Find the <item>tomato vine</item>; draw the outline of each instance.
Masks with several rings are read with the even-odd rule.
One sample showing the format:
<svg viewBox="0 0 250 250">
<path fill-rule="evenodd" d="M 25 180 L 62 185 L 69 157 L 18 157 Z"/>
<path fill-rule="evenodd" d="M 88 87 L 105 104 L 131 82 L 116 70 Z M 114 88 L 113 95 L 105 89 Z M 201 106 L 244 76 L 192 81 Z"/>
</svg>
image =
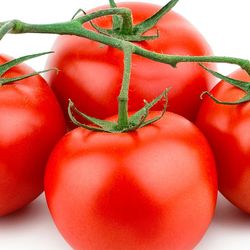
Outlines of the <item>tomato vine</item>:
<svg viewBox="0 0 250 250">
<path fill-rule="evenodd" d="M 177 4 L 178 0 L 171 0 L 156 13 L 139 24 L 133 25 L 133 18 L 131 10 L 127 8 L 118 8 L 114 1 L 109 0 L 110 8 L 97 11 L 79 17 L 75 17 L 71 20 L 67 22 L 48 24 L 31 24 L 23 22 L 19 20 L 13 20 L 0 23 L 0 40 L 8 33 L 41 33 L 64 34 L 74 35 L 87 38 L 119 49 L 124 52 L 124 71 L 123 82 L 119 98 L 118 123 L 113 123 L 107 122 L 95 118 L 89 117 L 77 110 L 71 101 L 69 107 L 69 112 L 71 117 L 75 123 L 87 127 L 83 124 L 79 124 L 73 117 L 71 110 L 73 109 L 79 114 L 85 117 L 95 125 L 94 127 L 88 126 L 89 129 L 94 129 L 111 132 L 122 132 L 144 126 L 148 111 L 154 103 L 160 101 L 158 96 L 150 105 L 146 104 L 144 108 L 136 113 L 134 117 L 128 118 L 128 92 L 130 73 L 131 55 L 136 54 L 155 61 L 167 64 L 173 67 L 177 67 L 177 64 L 183 62 L 192 62 L 203 63 L 207 62 L 218 63 L 226 63 L 238 65 L 250 75 L 250 60 L 232 57 L 218 56 L 187 56 L 173 55 L 158 53 L 145 49 L 131 42 L 140 41 L 151 39 L 155 39 L 160 35 L 150 36 L 144 36 L 143 34 L 157 23 L 163 15 L 168 12 Z M 113 25 L 112 29 L 104 29 L 99 27 L 92 23 L 93 20 L 102 16 L 113 16 Z M 82 24 L 90 22 L 95 29 L 95 31 L 90 30 L 85 28 Z M 205 67 L 203 68 L 217 77 L 226 77 Z M 238 103 L 249 101 L 249 95 L 247 94 L 246 98 L 241 99 Z M 159 97 L 164 98 L 166 91 Z M 230 84 L 236 83 L 229 79 Z M 219 103 L 220 102 L 210 95 L 213 99 Z M 233 104 L 231 103 L 223 103 L 226 104 Z M 155 120 L 154 118 L 151 122 Z"/>
</svg>

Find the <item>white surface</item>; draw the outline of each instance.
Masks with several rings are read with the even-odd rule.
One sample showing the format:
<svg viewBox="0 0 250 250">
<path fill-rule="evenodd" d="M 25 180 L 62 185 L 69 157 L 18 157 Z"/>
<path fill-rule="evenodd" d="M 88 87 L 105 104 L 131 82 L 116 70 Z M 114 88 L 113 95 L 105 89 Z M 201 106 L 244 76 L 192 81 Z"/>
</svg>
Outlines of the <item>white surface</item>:
<svg viewBox="0 0 250 250">
<path fill-rule="evenodd" d="M 248 0 L 239 0 L 235 1 L 221 0 L 181 0 L 174 9 L 185 17 L 194 24 L 207 39 L 214 51 L 215 55 L 223 55 L 250 58 L 249 11 L 250 4 Z M 24 209 L 15 214 L 0 219 L 0 250 L 69 250 L 70 248 L 57 231 L 49 215 L 43 196 L 41 197 Z M 195 250 L 250 250 L 250 216 L 244 214 L 232 206 L 220 197 L 217 208 L 216 215 L 208 231 L 200 243 Z M 27 22 L 38 23 L 46 23 L 69 20 L 76 10 L 80 8 L 88 9 L 108 2 L 104 0 L 89 1 L 79 0 L 68 1 L 50 0 L 37 1 L 31 0 L 1 0 L 1 21 L 12 19 L 20 19 Z M 8 54 L 15 57 L 38 52 L 49 51 L 55 38 L 55 35 L 32 35 L 27 34 L 18 36 L 10 35 L 4 38 L 0 43 L 0 53 Z M 28 63 L 37 70 L 43 69 L 46 57 L 33 60 Z M 225 73 L 232 71 L 235 67 L 222 65 L 218 68 Z M 162 5 L 167 1 L 160 0 L 156 1 L 144 0 L 144 2 L 153 2 Z"/>
<path fill-rule="evenodd" d="M 26 207 L 13 214 L 0 218 L 0 249 L 3 250 L 69 250 L 71 249 L 63 239 L 57 230 L 48 211 L 44 195 L 41 195 L 39 198 Z"/>
<path fill-rule="evenodd" d="M 44 196 L 43 194 L 39 198 L 28 206 L 14 214 L 1 218 L 0 219 L 0 250 L 71 250 L 70 246 L 66 243 L 57 230 L 48 211 Z M 221 196 L 219 196 L 216 212 L 213 221 L 204 237 L 194 250 L 250 250 L 250 216 L 245 214 L 233 206 Z"/>
<path fill-rule="evenodd" d="M 235 207 L 230 203 L 221 195 L 219 195 L 216 211 L 214 218 L 207 232 L 201 241 L 195 249 L 196 250 L 250 250 L 250 216 L 244 213 Z"/>
</svg>

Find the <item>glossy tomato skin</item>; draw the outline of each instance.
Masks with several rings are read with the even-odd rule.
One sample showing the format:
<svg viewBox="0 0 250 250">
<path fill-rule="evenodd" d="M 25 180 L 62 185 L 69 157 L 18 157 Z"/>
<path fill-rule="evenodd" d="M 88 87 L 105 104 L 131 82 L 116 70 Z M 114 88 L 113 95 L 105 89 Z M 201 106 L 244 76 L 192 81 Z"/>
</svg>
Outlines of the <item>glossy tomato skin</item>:
<svg viewBox="0 0 250 250">
<path fill-rule="evenodd" d="M 40 194 L 43 190 L 43 183 L 44 169 L 50 152 L 55 144 L 65 132 L 65 123 L 61 109 L 53 93 L 45 81 L 39 76 L 35 76 L 24 80 L 4 85 L 0 87 L 0 178 L 0 216 L 8 214 L 26 205 Z M 13 68 L 6 73 L 3 77 L 14 77 L 34 72 L 27 66 L 23 64 Z M 0 65 L 11 59 L 6 56 L 0 56 Z"/>
<path fill-rule="evenodd" d="M 49 208 L 56 225 L 64 237 L 73 248 L 79 250 L 128 250 L 169 250 L 191 250 L 203 236 L 213 216 L 217 194 L 217 181 L 213 156 L 206 140 L 199 130 L 191 123 L 182 117 L 172 113 L 167 113 L 160 121 L 140 129 L 135 132 L 115 134 L 91 132 L 81 128 L 74 129 L 64 136 L 54 149 L 47 165 L 45 179 L 45 192 Z"/>
<path fill-rule="evenodd" d="M 197 120 L 197 124 L 204 133 L 209 141 L 212 147 L 217 163 L 219 185 L 219 189 L 223 195 L 231 201 L 235 205 L 244 211 L 250 214 L 250 135 L 249 131 L 250 123 L 250 103 L 229 106 L 216 104 L 210 98 L 206 97 L 203 101 Z M 243 91 L 223 81 L 222 81 L 210 92 L 219 100 L 232 102 L 238 100 L 246 94 Z M 241 70 L 239 70 L 230 75 L 230 77 L 244 81 L 250 81 L 250 77 L 246 73 Z"/>
<path fill-rule="evenodd" d="M 74 36 L 60 36 L 56 41 L 53 48 L 54 54 L 49 57 L 47 68 L 56 67 L 60 70 L 58 74 L 53 72 L 49 74 L 48 81 L 58 98 L 67 116 L 67 111 L 68 99 L 71 98 L 78 108 L 83 112 L 94 117 L 105 118 L 117 114 L 117 98 L 121 86 L 123 70 L 123 53 L 114 48 L 87 39 Z M 144 105 L 143 99 L 149 101 L 153 99 L 163 91 L 167 86 L 172 86 L 172 90 L 169 94 L 169 111 L 180 114 L 189 119 L 193 120 L 196 116 L 200 103 L 200 97 L 201 92 L 211 87 L 213 83 L 213 78 L 199 66 L 194 63 L 180 63 L 177 68 L 172 68 L 171 66 L 150 60 L 134 54 L 132 68 L 129 98 L 129 110 L 137 110 Z M 137 43 L 141 47 L 155 52 L 180 55 L 211 55 L 211 50 L 207 43 L 201 35 L 189 22 L 179 15 L 172 11 L 160 20 L 158 24 L 150 31 L 146 34 L 152 35 L 159 31 L 160 38 L 154 40 Z M 138 23 L 144 20 L 159 10 L 159 6 L 147 3 L 123 3 L 118 6 L 128 7 L 132 10 L 134 23 Z M 100 18 L 95 20 L 96 24 L 103 27 L 110 27 L 111 23 L 111 17 Z M 160 104 L 154 108 L 158 110 L 162 108 Z M 88 23 L 85 27 L 92 29 Z"/>
</svg>

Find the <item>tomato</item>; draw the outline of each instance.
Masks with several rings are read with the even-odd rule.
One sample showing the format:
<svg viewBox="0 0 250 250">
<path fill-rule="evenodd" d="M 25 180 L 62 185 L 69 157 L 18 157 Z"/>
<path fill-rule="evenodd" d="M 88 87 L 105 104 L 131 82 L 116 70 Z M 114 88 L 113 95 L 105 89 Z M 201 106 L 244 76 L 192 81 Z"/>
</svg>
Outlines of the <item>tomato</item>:
<svg viewBox="0 0 250 250">
<path fill-rule="evenodd" d="M 208 97 L 205 97 L 201 107 L 197 120 L 197 124 L 207 137 L 213 149 L 217 163 L 219 183 L 219 189 L 223 195 L 238 207 L 247 212 L 250 213 L 250 135 L 249 131 L 250 123 L 250 104 L 249 102 L 238 105 L 225 105 L 217 104 Z M 240 89 L 229 84 L 222 80 L 211 92 L 218 100 L 230 102 L 238 100 L 246 94 Z M 229 77 L 244 81 L 250 81 L 250 77 L 242 70 L 238 70 Z"/>
<path fill-rule="evenodd" d="M 172 249 L 185 250 L 192 249 L 202 237 L 210 222 L 214 212 L 217 194 L 217 181 L 213 156 L 205 138 L 197 128 L 190 122 L 178 115 L 168 112 L 162 119 L 153 124 L 128 133 L 116 133 L 92 132 L 82 128 L 76 128 L 65 135 L 56 146 L 48 162 L 45 178 L 45 192 L 49 208 L 56 225 L 64 237 L 74 249 L 94 250 L 98 249 L 121 250 L 163 250 Z"/>
<path fill-rule="evenodd" d="M 73 36 L 64 35 L 57 38 L 53 48 L 54 54 L 49 57 L 47 67 L 51 68 L 55 67 L 59 69 L 59 73 L 50 73 L 48 76 L 48 81 L 58 98 L 67 117 L 67 111 L 68 99 L 70 98 L 82 112 L 97 118 L 105 118 L 117 114 L 117 97 L 119 93 L 121 85 L 123 72 L 123 53 L 117 49 L 84 38 Z M 169 111 L 175 112 L 182 115 L 187 118 L 193 120 L 196 116 L 200 103 L 200 97 L 201 92 L 209 88 L 213 83 L 213 78 L 195 63 L 180 63 L 176 69 L 168 65 L 150 60 L 134 54 L 131 76 L 131 81 L 129 105 L 129 110 L 137 110 L 144 105 L 144 100 L 150 101 L 160 94 L 169 86 L 173 86 L 169 96 Z M 137 45 L 154 52 L 181 55 L 211 55 L 211 50 L 207 43 L 201 35 L 189 22 L 179 15 L 171 11 L 163 17 L 154 28 L 147 32 L 148 35 L 155 35 L 158 29 L 160 36 L 158 39 L 140 42 L 136 42 Z M 147 3 L 123 3 L 118 6 L 128 7 L 132 10 L 134 23 L 139 23 L 152 15 L 159 10 L 159 6 Z M 111 17 L 96 18 L 94 23 L 102 27 L 111 27 Z M 163 107 L 157 104 L 155 109 L 158 110 Z M 85 24 L 88 29 L 93 29 L 89 24 Z"/>
<path fill-rule="evenodd" d="M 43 190 L 43 179 L 46 162 L 51 150 L 55 144 L 65 132 L 65 123 L 61 109 L 53 93 L 43 78 L 39 76 L 35 76 L 19 81 L 0 86 L 0 183 L 0 216 L 10 213 L 26 205 L 40 194 Z M 31 73 L 34 70 L 23 64 L 11 68 L 3 77 L 15 77 Z M 10 60 L 8 56 L 0 55 L 0 65 Z"/>
</svg>

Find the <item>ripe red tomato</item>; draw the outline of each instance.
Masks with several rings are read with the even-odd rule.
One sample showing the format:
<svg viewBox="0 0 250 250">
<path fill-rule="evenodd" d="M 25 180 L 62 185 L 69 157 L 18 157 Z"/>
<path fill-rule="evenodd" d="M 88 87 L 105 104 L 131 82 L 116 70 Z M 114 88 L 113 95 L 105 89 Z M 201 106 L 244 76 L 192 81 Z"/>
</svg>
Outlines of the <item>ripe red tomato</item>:
<svg viewBox="0 0 250 250">
<path fill-rule="evenodd" d="M 26 205 L 40 194 L 43 190 L 43 181 L 44 169 L 48 157 L 54 145 L 65 132 L 65 123 L 63 118 L 63 114 L 58 104 L 54 95 L 45 81 L 39 76 L 34 76 L 30 78 L 0 86 L 0 183 L 0 216 L 10 213 Z M 27 66 L 22 64 L 9 70 L 3 77 L 15 77 L 27 74 L 34 71 Z M 6 56 L 0 56 L 0 65 L 11 59 Z"/>
<path fill-rule="evenodd" d="M 153 124 L 142 128 L 134 132 L 113 134 L 100 132 L 91 132 L 81 128 L 74 129 L 63 137 L 54 150 L 48 162 L 45 178 L 45 192 L 49 208 L 56 225 L 70 245 L 75 249 L 95 250 L 99 249 L 120 250 L 143 250 L 192 249 L 202 237 L 210 222 L 214 212 L 217 194 L 217 182 L 213 156 L 206 140 L 199 130 L 189 121 L 173 113 L 167 113 L 162 119 Z"/>
<path fill-rule="evenodd" d="M 70 98 L 82 112 L 95 117 L 104 118 L 117 114 L 117 97 L 119 93 L 122 80 L 123 70 L 123 53 L 114 48 L 87 39 L 74 36 L 65 36 L 59 36 L 52 49 L 56 52 L 49 57 L 47 68 L 56 67 L 60 70 L 58 74 L 53 72 L 49 74 L 48 81 L 58 98 L 68 119 L 67 112 L 68 99 Z M 200 97 L 201 92 L 211 87 L 213 81 L 211 76 L 195 63 L 182 63 L 176 68 L 135 55 L 134 54 L 131 78 L 131 86 L 129 96 L 129 110 L 137 110 L 144 105 L 144 100 L 151 101 L 169 86 L 173 87 L 169 95 L 169 110 L 182 115 L 187 118 L 193 120 L 196 116 L 200 103 Z M 136 44 L 142 47 L 155 52 L 180 55 L 210 55 L 211 51 L 207 43 L 201 35 L 189 22 L 179 15 L 173 12 L 170 12 L 160 20 L 158 24 L 146 34 L 154 35 L 159 30 L 160 38 L 151 41 L 137 42 Z M 118 6 L 128 7 L 132 10 L 134 23 L 141 22 L 159 10 L 159 6 L 147 3 L 123 3 Z M 104 27 L 111 27 L 111 17 L 103 17 L 95 20 L 95 24 Z M 159 105 L 154 108 L 157 110 L 163 108 Z M 89 24 L 85 24 L 89 29 L 93 29 Z"/>
<path fill-rule="evenodd" d="M 197 121 L 197 124 L 207 137 L 212 147 L 217 162 L 219 185 L 219 189 L 223 195 L 238 207 L 247 212 L 250 213 L 250 135 L 249 131 L 250 123 L 250 102 L 232 106 L 217 104 L 208 97 L 203 100 Z M 238 100 L 245 95 L 244 91 L 225 82 L 226 81 L 221 81 L 211 92 L 218 100 L 230 102 Z M 238 70 L 229 77 L 244 81 L 250 81 L 250 77 L 242 70 Z"/>
</svg>

